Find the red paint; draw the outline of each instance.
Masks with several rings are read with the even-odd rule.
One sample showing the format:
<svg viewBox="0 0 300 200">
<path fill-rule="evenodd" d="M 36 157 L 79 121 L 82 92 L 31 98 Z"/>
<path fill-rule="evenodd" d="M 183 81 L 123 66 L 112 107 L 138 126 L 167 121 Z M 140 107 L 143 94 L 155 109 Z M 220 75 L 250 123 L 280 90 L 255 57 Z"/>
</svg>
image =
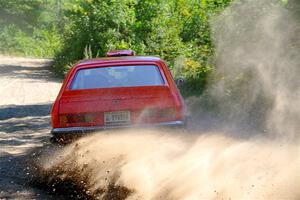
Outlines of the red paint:
<svg viewBox="0 0 300 200">
<path fill-rule="evenodd" d="M 131 111 L 131 124 L 144 123 L 155 123 L 179 120 L 184 120 L 184 114 L 185 106 L 182 98 L 175 84 L 171 74 L 165 63 L 160 59 L 156 57 L 128 56 L 124 57 L 113 57 L 88 60 L 84 60 L 78 63 L 70 70 L 65 79 L 56 100 L 53 105 L 51 115 L 53 128 L 58 128 L 78 126 L 104 126 L 104 112 L 119 111 Z M 164 85 L 160 86 L 126 87 L 73 90 L 68 89 L 77 71 L 81 69 L 111 66 L 121 66 L 131 65 L 154 65 L 158 66 L 164 81 Z"/>
</svg>

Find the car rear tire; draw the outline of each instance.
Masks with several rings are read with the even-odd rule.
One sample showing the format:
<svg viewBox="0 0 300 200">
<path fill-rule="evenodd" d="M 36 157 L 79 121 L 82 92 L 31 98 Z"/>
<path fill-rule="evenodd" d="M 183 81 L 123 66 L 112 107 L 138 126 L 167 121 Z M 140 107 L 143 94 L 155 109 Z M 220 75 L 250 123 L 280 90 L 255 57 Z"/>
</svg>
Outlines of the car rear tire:
<svg viewBox="0 0 300 200">
<path fill-rule="evenodd" d="M 59 137 L 59 138 L 54 136 L 50 138 L 50 143 L 57 145 L 65 145 L 72 142 L 71 141 L 69 138 L 69 140 L 62 138 L 64 137 Z"/>
</svg>

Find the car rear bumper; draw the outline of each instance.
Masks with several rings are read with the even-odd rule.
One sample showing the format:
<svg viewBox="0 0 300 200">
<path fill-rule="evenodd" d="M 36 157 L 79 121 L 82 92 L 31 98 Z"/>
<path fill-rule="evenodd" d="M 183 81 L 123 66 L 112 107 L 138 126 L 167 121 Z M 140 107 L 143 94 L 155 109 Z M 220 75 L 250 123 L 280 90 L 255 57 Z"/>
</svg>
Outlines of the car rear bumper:
<svg viewBox="0 0 300 200">
<path fill-rule="evenodd" d="M 104 130 L 118 129 L 123 128 L 141 128 L 148 127 L 152 128 L 159 127 L 181 128 L 185 126 L 185 122 L 183 121 L 172 121 L 170 122 L 164 122 L 153 124 L 146 124 L 132 125 L 112 126 L 101 126 L 81 127 L 77 127 L 57 128 L 53 128 L 51 132 L 53 136 L 57 136 L 67 134 L 83 134 L 89 132 L 99 131 Z"/>
</svg>

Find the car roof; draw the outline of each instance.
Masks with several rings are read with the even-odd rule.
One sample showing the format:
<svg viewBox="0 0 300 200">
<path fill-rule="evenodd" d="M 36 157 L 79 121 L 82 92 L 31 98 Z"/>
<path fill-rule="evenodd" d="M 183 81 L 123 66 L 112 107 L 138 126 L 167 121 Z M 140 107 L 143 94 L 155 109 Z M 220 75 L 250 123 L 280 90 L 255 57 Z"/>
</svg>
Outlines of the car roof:
<svg viewBox="0 0 300 200">
<path fill-rule="evenodd" d="M 155 62 L 162 61 L 159 57 L 149 56 L 123 56 L 121 57 L 108 57 L 100 58 L 88 59 L 82 60 L 77 63 L 76 67 L 81 67 L 87 65 L 87 66 L 97 64 L 107 63 L 112 62 L 120 62 L 124 61 L 129 62 L 135 62 L 133 61 L 141 62 L 145 61 L 146 62 Z"/>
</svg>

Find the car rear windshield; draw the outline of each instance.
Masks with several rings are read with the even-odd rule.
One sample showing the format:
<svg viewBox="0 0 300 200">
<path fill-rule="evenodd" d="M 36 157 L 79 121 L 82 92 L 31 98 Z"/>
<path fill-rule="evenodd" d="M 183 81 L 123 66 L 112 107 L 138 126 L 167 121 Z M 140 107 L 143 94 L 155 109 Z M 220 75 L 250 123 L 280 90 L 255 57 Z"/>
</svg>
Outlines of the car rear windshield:
<svg viewBox="0 0 300 200">
<path fill-rule="evenodd" d="M 118 66 L 104 67 L 85 69 L 78 70 L 71 84 L 70 88 L 71 90 L 86 89 L 104 88 L 123 87 L 149 86 L 158 86 L 164 84 L 161 74 L 157 66 L 153 65 L 139 65 L 137 66 Z"/>
</svg>

